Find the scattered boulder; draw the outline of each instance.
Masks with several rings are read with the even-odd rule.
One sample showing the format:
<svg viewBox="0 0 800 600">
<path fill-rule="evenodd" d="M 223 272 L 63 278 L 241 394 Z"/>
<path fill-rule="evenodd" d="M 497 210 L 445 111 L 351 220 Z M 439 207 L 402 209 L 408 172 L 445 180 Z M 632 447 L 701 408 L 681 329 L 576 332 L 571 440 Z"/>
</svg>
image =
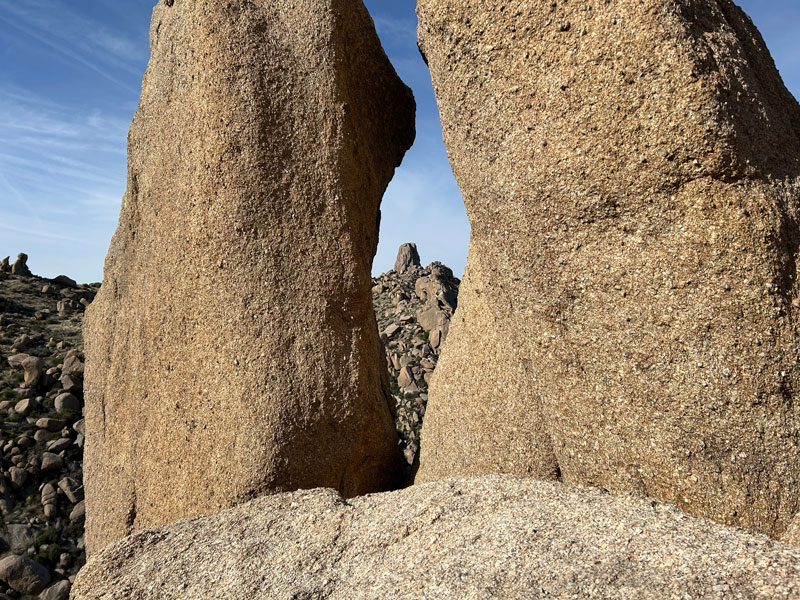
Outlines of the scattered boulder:
<svg viewBox="0 0 800 600">
<path fill-rule="evenodd" d="M 414 100 L 386 58 L 370 17 L 360 0 L 224 3 L 159 1 L 153 12 L 151 57 L 129 139 L 129 176 L 119 224 L 106 261 L 104 283 L 85 317 L 87 438 L 84 467 L 88 511 L 86 541 L 89 556 L 107 543 L 148 526 L 226 507 L 261 492 L 329 485 L 350 496 L 397 486 L 402 474 L 387 379 L 370 299 L 370 268 L 377 244 L 380 197 L 414 137 Z"/>
<path fill-rule="evenodd" d="M 56 432 L 61 430 L 64 428 L 65 424 L 64 420 L 45 417 L 36 420 L 36 427 L 51 432 Z"/>
<path fill-rule="evenodd" d="M 64 393 L 59 395 L 55 399 L 54 404 L 56 411 L 70 410 L 78 412 L 81 410 L 81 404 L 77 397 L 76 397 L 71 393 Z"/>
<path fill-rule="evenodd" d="M 397 273 L 405 273 L 416 268 L 420 268 L 421 266 L 419 254 L 415 243 L 405 243 L 400 246 L 394 268 Z"/>
<path fill-rule="evenodd" d="M 39 596 L 39 600 L 68 600 L 71 587 L 69 580 L 62 580 L 46 588 Z"/>
<path fill-rule="evenodd" d="M 33 410 L 39 407 L 39 401 L 34 398 L 26 398 L 16 403 L 14 410 L 19 414 L 26 416 Z"/>
<path fill-rule="evenodd" d="M 24 253 L 20 253 L 11 268 L 11 273 L 17 275 L 30 276 L 32 274 L 27 265 L 28 256 Z"/>
<path fill-rule="evenodd" d="M 7 358 L 8 364 L 13 368 L 18 369 L 23 368 L 23 362 L 30 356 L 27 354 L 23 354 L 15 354 Z"/>
<path fill-rule="evenodd" d="M 62 457 L 60 455 L 49 452 L 44 452 L 42 455 L 41 466 L 41 470 L 46 472 L 49 471 L 59 471 L 62 467 L 64 462 Z"/>
<path fill-rule="evenodd" d="M 17 467 L 10 467 L 9 470 L 9 475 L 12 485 L 17 489 L 23 489 L 27 482 L 29 474 L 25 469 Z"/>
<path fill-rule="evenodd" d="M 0 560 L 0 578 L 16 591 L 22 594 L 37 594 L 43 590 L 51 580 L 50 572 L 42 565 L 28 558 L 11 554 Z"/>
<path fill-rule="evenodd" d="M 76 479 L 69 477 L 65 477 L 58 482 L 58 487 L 62 490 L 64 494 L 71 503 L 75 504 L 83 500 L 83 486 Z"/>
<path fill-rule="evenodd" d="M 44 372 L 44 364 L 42 359 L 35 356 L 29 356 L 23 360 L 21 365 L 24 371 L 24 376 L 23 387 L 29 389 L 37 389 Z"/>
<path fill-rule="evenodd" d="M 85 500 L 81 500 L 81 501 L 77 503 L 71 512 L 69 516 L 70 521 L 76 523 L 80 523 L 84 522 L 85 518 Z"/>
<path fill-rule="evenodd" d="M 113 544 L 94 555 L 76 577 L 72 600 L 91 600 L 114 597 L 123 589 L 128 600 L 163 598 L 492 598 L 596 598 L 605 600 L 699 598 L 742 598 L 770 600 L 800 596 L 800 549 L 687 515 L 668 505 L 529 479 L 494 476 L 476 479 L 443 481 L 346 501 L 332 490 L 312 490 L 263 497 L 229 510 L 147 530 Z"/>
<path fill-rule="evenodd" d="M 800 325 L 795 258 L 800 232 L 800 107 L 783 84 L 762 39 L 749 18 L 731 1 L 620 0 L 593 3 L 524 1 L 502 12 L 490 0 L 419 0 L 419 45 L 429 64 L 452 167 L 463 194 L 471 224 L 469 260 L 445 352 L 434 376 L 423 430 L 419 481 L 500 471 L 653 496 L 676 504 L 690 513 L 775 536 L 782 532 L 800 508 L 800 444 L 796 443 L 800 418 Z"/>
<path fill-rule="evenodd" d="M 61 371 L 63 375 L 68 375 L 74 377 L 83 378 L 84 372 L 84 357 L 83 353 L 75 349 L 71 349 L 66 354 Z"/>
<path fill-rule="evenodd" d="M 6 525 L 6 529 L 4 537 L 11 551 L 15 553 L 21 554 L 25 552 L 35 543 L 38 532 L 27 525 L 10 523 Z"/>
<path fill-rule="evenodd" d="M 52 279 L 54 283 L 71 288 L 77 288 L 78 286 L 77 282 L 70 278 L 65 275 L 60 275 Z"/>
</svg>

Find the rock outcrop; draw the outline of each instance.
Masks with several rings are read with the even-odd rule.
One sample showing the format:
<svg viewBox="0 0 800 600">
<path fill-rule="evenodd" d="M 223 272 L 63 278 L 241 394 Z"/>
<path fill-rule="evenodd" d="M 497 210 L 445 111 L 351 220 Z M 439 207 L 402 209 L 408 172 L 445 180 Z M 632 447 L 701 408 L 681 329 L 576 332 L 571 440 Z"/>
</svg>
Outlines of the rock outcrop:
<svg viewBox="0 0 800 600">
<path fill-rule="evenodd" d="M 400 246 L 394 268 L 395 272 L 402 274 L 414 269 L 421 267 L 420 257 L 415 243 L 405 243 Z"/>
<path fill-rule="evenodd" d="M 118 227 L 106 261 L 104 285 L 86 315 L 86 540 L 89 554 L 116 539 L 152 525 L 229 506 L 267 492 L 329 485 L 347 496 L 391 488 L 401 475 L 401 460 L 389 405 L 388 382 L 370 296 L 370 270 L 377 243 L 380 198 L 414 136 L 414 98 L 392 69 L 361 0 L 316 0 L 232 2 L 163 0 L 155 7 L 151 32 L 151 57 L 130 134 L 128 182 Z"/>
<path fill-rule="evenodd" d="M 442 331 L 425 326 L 420 317 L 431 316 L 433 307 L 447 324 L 456 306 L 460 281 L 452 275 L 452 271 L 437 261 L 424 268 L 416 266 L 405 271 L 391 270 L 372 279 L 373 303 L 379 331 L 386 351 L 386 361 L 389 372 L 396 427 L 410 478 L 418 457 L 420 432 L 426 408 L 428 387 L 446 338 L 447 326 Z M 439 298 L 447 299 L 448 308 L 439 309 Z M 398 256 L 406 251 L 401 247 Z"/>
<path fill-rule="evenodd" d="M 490 0 L 421 0 L 418 4 L 420 47 L 429 63 L 451 164 L 464 196 L 472 228 L 468 264 L 447 348 L 434 375 L 423 433 L 418 481 L 500 471 L 647 495 L 671 502 L 694 514 L 776 536 L 784 531 L 800 507 L 800 353 L 797 257 L 800 244 L 800 108 L 783 84 L 759 33 L 745 14 L 729 0 L 620 0 L 586 3 L 525 1 L 502 7 Z"/>
<path fill-rule="evenodd" d="M 72 600 L 91 600 L 123 596 L 129 600 L 185 598 L 237 599 L 242 598 L 396 599 L 517 598 L 673 599 L 678 598 L 760 599 L 795 598 L 800 594 L 800 551 L 763 537 L 685 515 L 672 507 L 647 500 L 620 498 L 597 490 L 573 489 L 559 484 L 511 477 L 492 476 L 470 480 L 446 481 L 346 501 L 330 489 L 271 495 L 217 514 L 154 528 L 111 545 L 93 557 L 76 578 Z"/>
<path fill-rule="evenodd" d="M 16 275 L 29 276 L 31 275 L 31 272 L 27 265 L 28 255 L 21 252 L 11 267 L 11 273 Z"/>
</svg>

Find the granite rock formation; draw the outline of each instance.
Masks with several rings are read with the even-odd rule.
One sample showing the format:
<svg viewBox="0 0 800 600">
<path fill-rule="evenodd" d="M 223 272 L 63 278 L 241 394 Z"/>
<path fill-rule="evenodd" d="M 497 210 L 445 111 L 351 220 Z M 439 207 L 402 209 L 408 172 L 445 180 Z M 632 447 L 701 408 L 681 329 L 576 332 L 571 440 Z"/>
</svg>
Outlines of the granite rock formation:
<svg viewBox="0 0 800 600">
<path fill-rule="evenodd" d="M 395 422 L 409 477 L 413 479 L 413 468 L 417 464 L 420 432 L 425 413 L 428 394 L 428 386 L 443 348 L 450 319 L 457 302 L 460 280 L 452 276 L 452 271 L 441 263 L 435 262 L 424 268 L 417 266 L 403 271 L 391 270 L 374 278 L 372 282 L 373 303 L 379 331 L 384 345 L 394 407 Z M 418 318 L 422 315 L 437 322 L 445 322 L 444 328 L 431 330 Z M 446 299 L 447 307 L 439 309 L 439 299 Z M 405 253 L 402 246 L 398 254 Z"/>
<path fill-rule="evenodd" d="M 11 267 L 11 273 L 16 275 L 27 276 L 31 276 L 31 271 L 27 265 L 28 255 L 21 252 Z"/>
<path fill-rule="evenodd" d="M 94 556 L 76 578 L 72 600 L 124 597 L 128 600 L 278 598 L 358 599 L 557 598 L 670 600 L 675 598 L 758 599 L 796 598 L 800 593 L 800 549 L 681 513 L 673 507 L 645 500 L 616 497 L 597 490 L 575 489 L 555 483 L 503 476 L 492 476 L 470 480 L 444 481 L 346 501 L 330 489 L 271 495 L 214 515 L 154 528 L 111 545 Z"/>
<path fill-rule="evenodd" d="M 401 274 L 408 272 L 410 270 L 421 267 L 420 257 L 415 243 L 405 243 L 400 246 L 394 267 L 394 271 Z"/>
<path fill-rule="evenodd" d="M 515 473 L 651 496 L 671 502 L 693 514 L 779 537 L 800 508 L 800 349 L 797 260 L 800 243 L 800 108 L 783 84 L 762 39 L 748 17 L 730 0 L 614 0 L 567 3 L 526 0 L 509 6 L 490 0 L 419 0 L 419 45 L 430 66 L 450 159 L 465 200 L 472 229 L 468 263 L 447 347 L 433 378 L 421 445 L 419 481 L 492 472 Z"/>
<path fill-rule="evenodd" d="M 161 0 L 154 10 L 151 31 L 151 58 L 129 137 L 128 185 L 117 230 L 106 261 L 104 283 L 85 320 L 87 436 L 85 462 L 87 553 L 148 526 L 231 506 L 263 493 L 320 486 L 333 487 L 348 496 L 392 488 L 402 475 L 401 459 L 389 405 L 389 387 L 370 296 L 370 267 L 377 245 L 380 197 L 414 137 L 414 100 L 387 60 L 362 0 L 314 0 L 233 2 Z"/>
</svg>

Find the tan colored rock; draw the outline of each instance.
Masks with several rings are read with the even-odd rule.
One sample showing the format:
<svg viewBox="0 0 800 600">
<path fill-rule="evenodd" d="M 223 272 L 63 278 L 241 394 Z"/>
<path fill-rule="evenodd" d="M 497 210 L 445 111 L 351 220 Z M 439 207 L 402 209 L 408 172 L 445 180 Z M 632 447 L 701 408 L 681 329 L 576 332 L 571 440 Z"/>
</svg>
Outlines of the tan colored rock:
<svg viewBox="0 0 800 600">
<path fill-rule="evenodd" d="M 377 243 L 380 198 L 413 137 L 413 97 L 389 64 L 361 0 L 315 0 L 230 2 L 161 0 L 154 10 L 151 31 L 151 58 L 129 137 L 128 189 L 106 263 L 104 285 L 86 315 L 86 544 L 90 555 L 109 542 L 149 526 L 227 507 L 266 492 L 330 485 L 348 496 L 392 488 L 401 476 L 401 459 L 388 402 L 388 381 L 371 303 L 370 270 Z"/>
<path fill-rule="evenodd" d="M 27 265 L 28 256 L 24 253 L 20 253 L 15 261 L 11 267 L 11 273 L 17 275 L 30 276 L 31 272 Z"/>
<path fill-rule="evenodd" d="M 398 273 L 405 273 L 415 268 L 419 268 L 421 266 L 420 259 L 416 244 L 412 243 L 405 243 L 400 246 L 398 252 L 394 269 Z"/>
<path fill-rule="evenodd" d="M 117 542 L 95 555 L 78 575 L 73 590 L 72 600 L 98 600 L 123 594 L 128 600 L 276 598 L 308 597 L 333 600 L 493 598 L 614 599 L 672 600 L 678 598 L 759 599 L 796 598 L 800 593 L 800 549 L 687 515 L 668 505 L 528 479 L 494 476 L 463 481 L 446 481 L 345 501 L 332 490 L 314 490 L 265 497 L 223 512 L 152 529 Z"/>
<path fill-rule="evenodd" d="M 741 10 L 728 0 L 615 0 L 607 2 L 520 2 L 503 6 L 493 0 L 419 0 L 420 43 L 431 70 L 449 155 L 472 222 L 469 261 L 445 352 L 433 378 L 422 436 L 419 481 L 497 471 L 551 478 L 665 499 L 696 515 L 776 536 L 783 532 L 800 506 L 800 345 L 796 257 L 800 240 L 800 107 L 785 88 L 758 32 Z"/>
<path fill-rule="evenodd" d="M 781 538 L 782 541 L 791 545 L 800 547 L 800 515 L 795 517 L 792 523 Z"/>
<path fill-rule="evenodd" d="M 28 356 L 22 361 L 21 365 L 24 371 L 24 378 L 22 387 L 30 389 L 33 389 L 37 388 L 44 373 L 44 362 L 40 357 Z"/>
</svg>

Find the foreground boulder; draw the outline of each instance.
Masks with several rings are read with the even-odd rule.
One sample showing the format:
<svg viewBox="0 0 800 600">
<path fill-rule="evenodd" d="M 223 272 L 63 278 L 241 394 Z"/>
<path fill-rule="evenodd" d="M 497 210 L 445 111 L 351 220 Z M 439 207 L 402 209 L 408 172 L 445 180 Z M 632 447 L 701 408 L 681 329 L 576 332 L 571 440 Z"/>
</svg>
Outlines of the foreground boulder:
<svg viewBox="0 0 800 600">
<path fill-rule="evenodd" d="M 729 0 L 616 0 L 592 3 L 523 1 L 504 9 L 491 0 L 419 0 L 420 45 L 430 67 L 449 155 L 472 222 L 469 260 L 447 347 L 433 379 L 421 441 L 419 481 L 499 471 L 593 485 L 665 499 L 693 514 L 779 536 L 800 507 L 800 319 L 796 259 L 800 238 L 800 107 L 785 88 L 761 38 L 747 16 Z"/>
<path fill-rule="evenodd" d="M 377 243 L 380 198 L 413 137 L 414 99 L 389 65 L 362 0 L 316 0 L 231 2 L 162 0 L 154 9 L 151 31 L 151 57 L 129 139 L 128 189 L 106 263 L 104 285 L 86 315 L 86 542 L 89 555 L 109 542 L 151 525 L 230 506 L 265 492 L 328 485 L 349 496 L 393 487 L 401 476 L 400 455 L 388 402 L 388 381 L 371 303 L 370 270 Z"/>
<path fill-rule="evenodd" d="M 796 598 L 800 592 L 800 551 L 765 538 L 685 515 L 672 507 L 645 500 L 620 498 L 595 490 L 575 489 L 559 484 L 511 477 L 492 476 L 470 480 L 445 481 L 346 501 L 332 490 L 314 490 L 261 498 L 221 513 L 155 528 L 115 543 L 96 555 L 77 576 L 72 600 L 124 597 L 130 600 L 191 598 L 198 599 L 283 598 L 367 599 L 540 598 L 651 599 L 696 598 Z"/>
</svg>

